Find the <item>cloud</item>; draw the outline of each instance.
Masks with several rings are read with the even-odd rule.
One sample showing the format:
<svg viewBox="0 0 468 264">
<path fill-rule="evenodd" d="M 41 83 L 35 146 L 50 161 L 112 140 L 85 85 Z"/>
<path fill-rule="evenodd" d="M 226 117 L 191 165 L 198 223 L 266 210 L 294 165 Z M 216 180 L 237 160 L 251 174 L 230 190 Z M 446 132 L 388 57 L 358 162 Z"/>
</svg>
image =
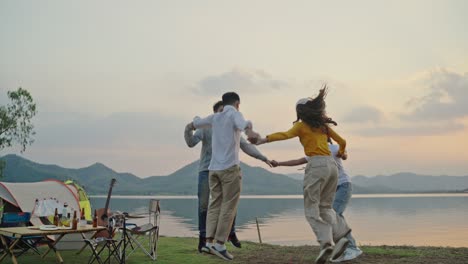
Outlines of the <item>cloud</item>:
<svg viewBox="0 0 468 264">
<path fill-rule="evenodd" d="M 356 123 L 379 123 L 384 120 L 384 113 L 375 107 L 371 106 L 361 106 L 353 109 L 348 113 L 345 115 L 343 121 L 347 122 Z"/>
<path fill-rule="evenodd" d="M 60 113 L 52 113 L 40 113 L 38 117 L 36 129 L 36 139 L 35 146 L 39 146 L 60 148 L 104 148 L 128 146 L 151 146 L 153 147 L 183 140 L 183 131 L 185 124 L 190 120 L 184 120 L 177 118 L 164 116 L 155 112 L 126 112 L 116 113 L 100 118 L 84 114 L 66 112 Z M 174 131 L 179 131 L 179 133 L 174 133 Z"/>
<path fill-rule="evenodd" d="M 355 129 L 352 133 L 357 135 L 370 137 L 401 136 L 426 136 L 441 135 L 451 133 L 462 130 L 465 128 L 463 124 L 455 122 L 445 122 L 438 124 L 430 124 L 406 123 L 402 125 L 388 126 L 390 125 L 381 125 Z"/>
<path fill-rule="evenodd" d="M 411 99 L 407 102 L 406 106 L 410 108 L 409 112 L 401 115 L 402 120 L 415 121 L 428 121 L 453 120 L 468 116 L 468 73 L 461 74 L 444 69 L 440 69 L 428 73 L 428 74 L 418 81 L 426 86 L 427 94 L 421 97 Z"/>
<path fill-rule="evenodd" d="M 264 91 L 278 90 L 289 86 L 287 82 L 285 81 L 275 79 L 269 74 L 261 70 L 254 70 L 250 71 L 241 69 L 234 69 L 219 75 L 209 76 L 199 81 L 193 89 L 194 93 L 201 95 L 219 96 L 226 92 L 232 91 L 240 93 L 252 93 Z"/>
<path fill-rule="evenodd" d="M 461 74 L 445 69 L 439 69 L 416 75 L 419 76 L 405 84 L 413 88 L 422 88 L 422 95 L 409 99 L 402 105 L 401 110 L 394 113 L 382 113 L 378 109 L 371 107 L 359 107 L 353 110 L 345 117 L 345 121 L 350 122 L 351 126 L 360 125 L 353 130 L 354 134 L 373 137 L 384 136 L 422 136 L 448 134 L 462 130 L 466 128 L 464 121 L 468 116 L 468 73 Z M 388 118 L 385 123 L 381 122 L 384 115 Z M 404 91 L 400 96 L 405 96 Z"/>
</svg>

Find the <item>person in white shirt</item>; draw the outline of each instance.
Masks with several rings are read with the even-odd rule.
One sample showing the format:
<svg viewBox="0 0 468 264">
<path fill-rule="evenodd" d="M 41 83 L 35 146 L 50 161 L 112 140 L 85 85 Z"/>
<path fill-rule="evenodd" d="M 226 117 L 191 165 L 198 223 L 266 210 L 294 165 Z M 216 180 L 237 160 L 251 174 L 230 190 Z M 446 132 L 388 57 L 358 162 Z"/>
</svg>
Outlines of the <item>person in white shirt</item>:
<svg viewBox="0 0 468 264">
<path fill-rule="evenodd" d="M 201 141 L 202 145 L 199 162 L 198 187 L 198 217 L 199 237 L 198 252 L 209 252 L 209 248 L 206 247 L 206 221 L 210 195 L 209 182 L 209 167 L 212 155 L 212 129 L 208 128 L 198 129 L 194 132 L 191 122 L 185 127 L 184 138 L 188 147 L 193 148 Z M 243 152 L 252 157 L 263 161 L 271 166 L 267 157 L 262 154 L 257 148 L 242 137 L 240 139 L 240 147 Z M 237 237 L 235 226 L 235 216 L 228 239 L 235 247 L 241 248 L 241 243 Z M 213 112 L 215 113 L 224 111 L 223 101 L 218 101 L 213 106 Z"/>
<path fill-rule="evenodd" d="M 209 183 L 211 195 L 207 219 L 206 237 L 207 241 L 206 245 L 212 253 L 225 260 L 232 260 L 233 256 L 229 253 L 224 245 L 228 237 L 234 217 L 236 213 L 242 185 L 242 175 L 239 158 L 240 140 L 241 132 L 244 130 L 249 139 L 260 138 L 260 135 L 252 130 L 253 127 L 251 122 L 244 119 L 243 115 L 239 112 L 240 98 L 235 92 L 229 92 L 222 95 L 222 99 L 224 106 L 223 112 L 213 114 L 205 118 L 195 117 L 191 125 L 195 129 L 206 127 L 212 127 L 212 155 L 209 167 Z"/>
</svg>

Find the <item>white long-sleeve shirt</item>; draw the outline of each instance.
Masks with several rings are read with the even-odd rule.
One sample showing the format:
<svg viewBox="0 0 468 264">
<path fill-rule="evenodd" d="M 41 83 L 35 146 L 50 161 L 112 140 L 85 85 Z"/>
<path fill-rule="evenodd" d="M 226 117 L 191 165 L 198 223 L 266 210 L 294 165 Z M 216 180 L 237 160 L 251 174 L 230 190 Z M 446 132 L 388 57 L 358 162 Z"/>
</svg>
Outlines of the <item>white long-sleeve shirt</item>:
<svg viewBox="0 0 468 264">
<path fill-rule="evenodd" d="M 226 105 L 224 108 L 223 112 L 213 114 L 205 118 L 194 117 L 193 123 L 195 128 L 212 127 L 212 155 L 209 167 L 209 170 L 224 170 L 235 165 L 239 165 L 240 133 L 248 127 L 252 126 L 251 122 L 244 119 L 243 115 L 232 106 Z"/>
</svg>

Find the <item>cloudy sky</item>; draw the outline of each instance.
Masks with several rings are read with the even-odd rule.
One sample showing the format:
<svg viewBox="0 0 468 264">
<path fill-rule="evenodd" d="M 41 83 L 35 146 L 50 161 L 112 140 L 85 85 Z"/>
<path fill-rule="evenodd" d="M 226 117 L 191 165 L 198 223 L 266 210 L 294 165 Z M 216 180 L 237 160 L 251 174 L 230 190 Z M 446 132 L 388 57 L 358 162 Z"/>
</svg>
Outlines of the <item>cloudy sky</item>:
<svg viewBox="0 0 468 264">
<path fill-rule="evenodd" d="M 404 171 L 434 175 L 468 175 L 468 60 L 467 1 L 374 1 L 218 1 L 26 1 L 0 1 L 0 102 L 6 103 L 6 91 L 22 86 L 33 94 L 39 112 L 34 121 L 37 133 L 35 142 L 22 156 L 37 162 L 77 168 L 100 162 L 120 172 L 130 172 L 142 177 L 168 174 L 198 158 L 200 147 L 188 149 L 183 139 L 183 127 L 196 115 L 204 116 L 210 114 L 212 105 L 225 91 L 237 91 L 241 97 L 241 110 L 262 135 L 289 129 L 295 119 L 294 104 L 298 98 L 315 95 L 322 84 L 328 83 L 327 111 L 339 124 L 335 130 L 347 139 L 350 158 L 345 164 L 351 175 L 367 175 L 388 174 Z M 302 157 L 303 151 L 297 139 L 258 147 L 270 158 L 280 160 Z M 250 164 L 267 168 L 262 163 L 243 155 L 241 159 Z M 278 172 L 301 172 L 294 168 L 280 168 Z M 14 149 L 5 149 L 0 154 L 19 153 Z"/>
</svg>

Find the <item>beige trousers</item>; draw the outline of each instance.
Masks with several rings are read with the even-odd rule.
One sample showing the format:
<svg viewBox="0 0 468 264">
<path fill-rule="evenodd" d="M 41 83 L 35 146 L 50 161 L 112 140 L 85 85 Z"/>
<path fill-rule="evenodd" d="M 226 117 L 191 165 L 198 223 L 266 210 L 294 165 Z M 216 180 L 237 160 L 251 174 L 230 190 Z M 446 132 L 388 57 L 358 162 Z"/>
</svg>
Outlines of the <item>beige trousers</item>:
<svg viewBox="0 0 468 264">
<path fill-rule="evenodd" d="M 210 171 L 209 176 L 209 182 L 211 197 L 208 209 L 206 235 L 207 238 L 213 238 L 221 242 L 225 242 L 227 239 L 230 232 L 234 217 L 235 217 L 240 196 L 242 181 L 242 176 L 240 168 L 237 164 L 225 170 L 217 171 Z"/>
<path fill-rule="evenodd" d="M 305 170 L 304 184 L 303 188 L 305 216 L 316 236 L 319 243 L 322 247 L 326 244 L 332 245 L 332 241 L 336 242 L 351 231 L 343 217 L 336 214 L 332 207 L 336 191 L 338 176 L 338 168 L 332 156 L 313 156 L 309 161 Z"/>
</svg>

